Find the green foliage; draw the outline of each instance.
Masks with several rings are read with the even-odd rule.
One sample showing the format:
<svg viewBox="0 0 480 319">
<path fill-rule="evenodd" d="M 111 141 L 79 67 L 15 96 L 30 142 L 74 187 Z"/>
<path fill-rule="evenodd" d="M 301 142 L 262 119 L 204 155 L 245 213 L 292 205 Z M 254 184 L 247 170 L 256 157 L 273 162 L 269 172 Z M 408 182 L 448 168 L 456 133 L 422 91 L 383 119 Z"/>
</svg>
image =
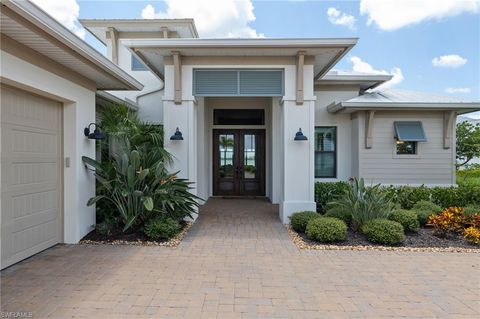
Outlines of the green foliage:
<svg viewBox="0 0 480 319">
<path fill-rule="evenodd" d="M 113 234 L 117 227 L 117 222 L 112 219 L 105 219 L 105 220 L 101 222 L 96 224 L 95 228 L 97 233 L 101 234 L 102 235 L 106 235 L 108 236 Z"/>
<path fill-rule="evenodd" d="M 417 215 L 420 226 L 424 226 L 427 224 L 430 217 L 431 216 L 435 215 L 436 213 L 430 210 L 416 210 Z"/>
<path fill-rule="evenodd" d="M 471 169 L 467 169 L 457 170 L 457 183 L 458 185 L 467 187 L 470 186 L 480 186 L 480 168 L 473 168 Z"/>
<path fill-rule="evenodd" d="M 399 223 L 403 226 L 404 230 L 408 232 L 412 232 L 417 231 L 420 225 L 419 222 L 418 217 L 416 212 L 411 210 L 405 210 L 401 209 L 403 210 L 396 210 L 390 215 L 389 219 L 393 221 L 395 221 Z"/>
<path fill-rule="evenodd" d="M 331 201 L 344 193 L 347 188 L 348 190 L 348 183 L 344 182 L 323 182 L 321 183 L 319 182 L 315 184 L 315 199 L 317 206 L 317 211 L 322 213 L 326 211 L 327 203 Z"/>
<path fill-rule="evenodd" d="M 355 229 L 360 227 L 370 220 L 381 218 L 388 218 L 394 209 L 394 204 L 387 198 L 385 193 L 379 184 L 374 186 L 366 187 L 363 179 L 357 180 L 355 178 L 341 196 L 329 203 L 329 207 L 339 210 L 350 213 L 353 222 L 352 225 Z"/>
<path fill-rule="evenodd" d="M 345 240 L 346 236 L 347 226 L 344 221 L 336 218 L 330 217 L 321 217 L 309 221 L 306 228 L 306 234 L 308 238 L 316 241 L 323 242 L 333 242 Z"/>
<path fill-rule="evenodd" d="M 466 164 L 472 159 L 476 157 L 480 157 L 480 124 L 474 124 L 464 121 L 465 122 L 458 123 L 456 129 L 456 149 L 457 167 L 460 167 Z"/>
<path fill-rule="evenodd" d="M 290 222 L 293 229 L 298 232 L 304 233 L 306 229 L 308 222 L 312 220 L 313 219 L 319 218 L 322 216 L 321 215 L 315 212 L 311 211 L 302 211 L 304 212 L 299 212 L 295 213 L 291 216 L 290 217 Z"/>
<path fill-rule="evenodd" d="M 366 236 L 369 241 L 380 244 L 391 245 L 395 245 L 401 243 L 404 239 L 404 231 L 403 227 L 400 223 L 393 221 L 385 219 L 376 219 L 369 222 L 362 227 L 362 231 Z"/>
<path fill-rule="evenodd" d="M 352 216 L 350 211 L 347 211 L 340 207 L 329 207 L 327 204 L 327 211 L 324 216 L 327 217 L 332 217 L 337 218 L 344 221 L 347 225 L 351 225 L 352 223 Z"/>
<path fill-rule="evenodd" d="M 144 232 L 149 238 L 154 240 L 163 239 L 169 239 L 173 237 L 178 233 L 180 229 L 180 225 L 178 221 L 171 218 L 156 218 L 151 220 L 145 225 Z"/>
<path fill-rule="evenodd" d="M 430 201 L 422 200 L 415 203 L 412 208 L 415 211 L 429 211 L 435 213 L 440 213 L 442 210 L 443 209 L 439 206 Z"/>
<path fill-rule="evenodd" d="M 469 205 L 465 207 L 464 208 L 464 214 L 470 216 L 474 214 L 480 214 L 480 207 L 475 205 Z"/>
</svg>

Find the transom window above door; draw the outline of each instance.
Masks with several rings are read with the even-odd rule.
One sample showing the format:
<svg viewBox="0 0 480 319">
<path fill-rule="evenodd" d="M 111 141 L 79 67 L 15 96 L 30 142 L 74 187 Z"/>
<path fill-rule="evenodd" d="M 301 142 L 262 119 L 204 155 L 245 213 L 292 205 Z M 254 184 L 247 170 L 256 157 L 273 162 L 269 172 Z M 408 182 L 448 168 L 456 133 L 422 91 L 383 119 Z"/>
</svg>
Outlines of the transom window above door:
<svg viewBox="0 0 480 319">
<path fill-rule="evenodd" d="M 263 109 L 214 109 L 214 125 L 265 125 L 265 113 Z"/>
<path fill-rule="evenodd" d="M 193 74 L 193 96 L 284 96 L 284 73 L 282 69 L 247 69 L 243 70 L 227 69 L 194 69 Z"/>
</svg>

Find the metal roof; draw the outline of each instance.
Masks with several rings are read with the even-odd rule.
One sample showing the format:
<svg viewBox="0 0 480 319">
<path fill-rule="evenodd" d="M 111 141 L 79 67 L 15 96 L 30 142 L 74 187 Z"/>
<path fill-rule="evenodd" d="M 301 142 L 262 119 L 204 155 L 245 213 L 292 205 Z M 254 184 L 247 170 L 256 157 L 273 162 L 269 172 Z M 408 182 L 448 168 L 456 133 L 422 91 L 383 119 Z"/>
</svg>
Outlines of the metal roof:
<svg viewBox="0 0 480 319">
<path fill-rule="evenodd" d="M 349 71 L 332 70 L 316 81 L 315 80 L 315 84 L 326 85 L 358 85 L 363 92 L 369 89 L 372 89 L 392 79 L 393 75 L 364 73 Z"/>
</svg>

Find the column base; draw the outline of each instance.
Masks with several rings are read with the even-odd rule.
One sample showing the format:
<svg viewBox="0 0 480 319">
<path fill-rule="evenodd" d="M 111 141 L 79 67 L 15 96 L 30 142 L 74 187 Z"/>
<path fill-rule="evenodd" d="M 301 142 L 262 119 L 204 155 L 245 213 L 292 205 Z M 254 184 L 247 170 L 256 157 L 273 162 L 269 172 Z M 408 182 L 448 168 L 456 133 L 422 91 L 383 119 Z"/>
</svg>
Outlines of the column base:
<svg viewBox="0 0 480 319">
<path fill-rule="evenodd" d="M 289 216 L 290 216 L 294 213 L 302 211 L 316 211 L 316 203 L 313 201 L 285 201 L 280 204 L 279 209 L 279 216 L 283 224 L 288 224 L 290 223 Z"/>
</svg>

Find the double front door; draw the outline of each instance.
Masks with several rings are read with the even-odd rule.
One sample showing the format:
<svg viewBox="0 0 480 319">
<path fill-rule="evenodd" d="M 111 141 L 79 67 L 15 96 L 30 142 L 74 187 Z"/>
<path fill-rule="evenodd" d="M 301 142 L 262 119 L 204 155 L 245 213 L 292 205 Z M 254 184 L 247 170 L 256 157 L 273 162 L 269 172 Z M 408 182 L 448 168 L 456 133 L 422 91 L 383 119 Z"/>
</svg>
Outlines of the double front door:
<svg viewBox="0 0 480 319">
<path fill-rule="evenodd" d="M 213 158 L 213 193 L 217 196 L 265 196 L 265 131 L 252 129 L 240 130 L 233 129 L 223 130 L 213 130 L 213 147 L 214 151 Z"/>
</svg>

